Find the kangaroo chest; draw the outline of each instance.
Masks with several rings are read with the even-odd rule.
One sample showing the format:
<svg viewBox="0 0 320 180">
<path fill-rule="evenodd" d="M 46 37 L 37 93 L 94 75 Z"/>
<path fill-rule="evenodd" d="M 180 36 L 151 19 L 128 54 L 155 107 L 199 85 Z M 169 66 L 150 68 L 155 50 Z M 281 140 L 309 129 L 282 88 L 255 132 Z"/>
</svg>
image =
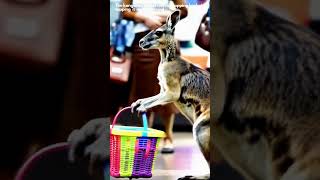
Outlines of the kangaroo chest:
<svg viewBox="0 0 320 180">
<path fill-rule="evenodd" d="M 158 71 L 157 78 L 159 82 L 160 88 L 160 92 L 163 92 L 165 89 L 165 83 L 164 85 L 165 81 L 165 77 L 163 71 L 163 66 L 159 65 L 158 67 Z"/>
<path fill-rule="evenodd" d="M 181 88 L 181 82 L 179 82 L 179 85 L 172 83 L 171 85 L 171 82 L 176 80 L 177 79 L 181 79 L 180 76 L 181 76 L 180 69 L 175 67 L 175 63 L 173 62 L 166 62 L 164 63 L 159 65 L 158 68 L 158 72 L 157 77 L 159 81 L 160 88 L 160 92 L 163 92 L 169 89 L 171 90 L 169 91 L 175 91 L 179 93 L 180 97 L 185 97 L 183 98 L 178 98 L 174 103 L 175 105 L 182 114 L 192 123 L 194 122 L 196 118 L 195 107 L 190 100 L 190 102 L 189 103 L 190 97 L 189 99 L 185 96 L 186 92 Z"/>
<path fill-rule="evenodd" d="M 173 62 L 163 62 L 165 63 L 161 63 L 158 67 L 158 71 L 157 78 L 158 78 L 161 92 L 163 92 L 167 90 L 168 89 L 170 89 L 170 91 L 177 91 L 178 89 L 176 84 L 175 83 L 176 79 L 179 79 L 180 74 L 178 73 L 180 72 L 175 69 L 175 63 Z"/>
<path fill-rule="evenodd" d="M 195 121 L 196 117 L 195 109 L 194 106 L 190 105 L 188 105 L 179 101 L 177 101 L 173 103 L 175 104 L 175 105 L 178 109 L 190 122 L 192 125 Z"/>
</svg>

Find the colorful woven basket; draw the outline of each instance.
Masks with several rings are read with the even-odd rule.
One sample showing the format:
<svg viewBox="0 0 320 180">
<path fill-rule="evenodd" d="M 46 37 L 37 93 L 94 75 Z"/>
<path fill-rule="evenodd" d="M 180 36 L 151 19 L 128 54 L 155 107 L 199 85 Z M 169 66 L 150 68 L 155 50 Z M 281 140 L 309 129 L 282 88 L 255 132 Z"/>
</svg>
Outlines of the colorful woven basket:
<svg viewBox="0 0 320 180">
<path fill-rule="evenodd" d="M 157 149 L 161 138 L 165 137 L 165 133 L 162 131 L 156 130 L 148 127 L 147 118 L 145 112 L 142 116 L 143 122 L 143 127 L 123 126 L 119 126 L 115 125 L 115 124 L 120 113 L 128 109 L 132 109 L 129 107 L 127 107 L 118 112 L 113 121 L 113 123 L 110 127 L 110 176 L 118 178 L 148 178 L 152 177 L 152 172 L 157 154 Z"/>
</svg>

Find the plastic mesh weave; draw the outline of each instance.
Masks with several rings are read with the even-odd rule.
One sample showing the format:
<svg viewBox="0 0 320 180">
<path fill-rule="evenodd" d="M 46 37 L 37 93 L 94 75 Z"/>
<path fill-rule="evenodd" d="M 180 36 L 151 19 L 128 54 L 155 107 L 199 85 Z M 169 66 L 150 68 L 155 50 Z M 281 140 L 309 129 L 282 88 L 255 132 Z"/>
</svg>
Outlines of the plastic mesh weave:
<svg viewBox="0 0 320 180">
<path fill-rule="evenodd" d="M 157 147 L 160 141 L 160 138 L 154 137 L 138 137 L 124 136 L 110 135 L 110 175 L 114 177 L 125 177 L 144 178 L 148 178 L 152 177 L 152 172 L 157 153 Z"/>
</svg>

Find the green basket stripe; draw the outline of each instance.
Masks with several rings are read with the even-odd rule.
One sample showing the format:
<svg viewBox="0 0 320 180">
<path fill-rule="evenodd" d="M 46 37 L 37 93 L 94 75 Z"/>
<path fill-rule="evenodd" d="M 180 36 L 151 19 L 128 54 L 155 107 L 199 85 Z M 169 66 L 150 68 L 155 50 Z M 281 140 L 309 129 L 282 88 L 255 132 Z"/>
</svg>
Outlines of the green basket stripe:
<svg viewBox="0 0 320 180">
<path fill-rule="evenodd" d="M 120 175 L 124 177 L 127 177 L 132 176 L 133 167 L 134 161 L 135 151 L 135 147 L 136 137 L 125 136 L 121 136 L 121 140 L 120 159 Z"/>
</svg>

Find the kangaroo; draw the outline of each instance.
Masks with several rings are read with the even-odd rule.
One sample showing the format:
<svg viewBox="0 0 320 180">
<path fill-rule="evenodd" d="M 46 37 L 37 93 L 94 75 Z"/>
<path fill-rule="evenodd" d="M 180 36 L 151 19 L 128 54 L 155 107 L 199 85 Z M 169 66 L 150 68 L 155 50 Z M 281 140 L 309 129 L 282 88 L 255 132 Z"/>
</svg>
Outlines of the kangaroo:
<svg viewBox="0 0 320 180">
<path fill-rule="evenodd" d="M 228 161 L 231 165 L 247 179 L 256 180 L 320 180 L 320 37 L 307 29 L 285 20 L 269 12 L 252 0 L 215 0 L 211 3 L 213 19 L 213 39 L 211 49 L 213 62 L 211 83 L 212 87 L 212 108 L 211 134 L 213 146 L 217 148 L 223 158 Z"/>
<path fill-rule="evenodd" d="M 145 50 L 150 49 L 159 49 L 160 53 L 161 59 L 158 69 L 158 78 L 161 89 L 159 94 L 151 97 L 138 100 L 131 105 L 133 111 L 144 112 L 155 106 L 168 104 L 173 102 L 180 111 L 193 125 L 193 135 L 203 154 L 209 165 L 210 157 L 210 148 L 209 144 L 210 136 L 210 76 L 209 72 L 195 66 L 176 55 L 176 46 L 174 38 L 174 29 L 180 18 L 180 11 L 176 11 L 169 15 L 165 24 L 157 29 L 152 31 L 139 41 L 139 46 Z M 196 177 L 188 176 L 179 179 L 209 179 L 209 174 L 201 177 Z"/>
</svg>

